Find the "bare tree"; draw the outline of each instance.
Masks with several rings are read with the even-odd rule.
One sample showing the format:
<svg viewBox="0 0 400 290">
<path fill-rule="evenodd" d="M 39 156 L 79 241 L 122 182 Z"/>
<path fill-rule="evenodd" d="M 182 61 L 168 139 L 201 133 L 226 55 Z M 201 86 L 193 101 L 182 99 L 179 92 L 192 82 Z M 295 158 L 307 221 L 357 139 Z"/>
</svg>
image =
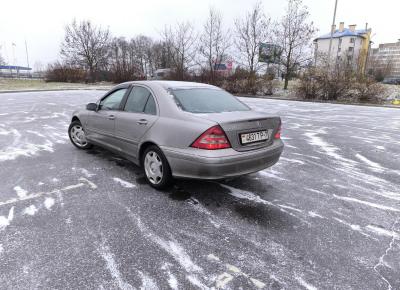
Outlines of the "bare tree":
<svg viewBox="0 0 400 290">
<path fill-rule="evenodd" d="M 173 61 L 172 52 L 170 46 L 168 45 L 163 41 L 160 41 L 153 44 L 151 48 L 151 61 L 154 67 L 154 69 L 163 68 L 170 68 L 174 65 L 172 65 Z"/>
<path fill-rule="evenodd" d="M 131 40 L 131 44 L 136 56 L 136 57 L 140 64 L 141 70 L 144 76 L 148 75 L 153 73 L 154 69 L 153 64 L 152 53 L 152 49 L 153 41 L 150 37 L 142 35 L 140 35 Z"/>
<path fill-rule="evenodd" d="M 222 17 L 220 12 L 210 7 L 208 18 L 203 27 L 203 31 L 200 37 L 199 49 L 200 55 L 204 58 L 208 68 L 210 76 L 210 81 L 214 83 L 216 75 L 215 69 L 216 65 L 220 64 L 224 60 L 227 50 L 230 46 L 230 32 L 223 29 L 222 21 Z"/>
<path fill-rule="evenodd" d="M 235 41 L 235 45 L 239 53 L 241 62 L 246 66 L 249 72 L 252 79 L 261 66 L 259 62 L 258 57 L 260 43 L 267 42 L 271 38 L 269 34 L 271 24 L 271 20 L 265 16 L 261 2 L 257 2 L 251 11 L 246 14 L 244 18 L 235 20 L 235 30 L 236 34 Z"/>
<path fill-rule="evenodd" d="M 164 44 L 164 48 L 167 54 L 171 57 L 172 65 L 171 69 L 173 69 L 177 79 L 184 80 L 187 74 L 189 69 L 193 64 L 196 54 L 196 48 L 195 46 L 197 38 L 193 27 L 191 23 L 187 22 L 183 22 L 177 24 L 174 28 L 165 26 L 162 36 Z"/>
<path fill-rule="evenodd" d="M 5 65 L 5 61 L 1 54 L 0 55 L 0 65 Z"/>
<path fill-rule="evenodd" d="M 82 21 L 78 24 L 75 19 L 71 24 L 65 27 L 65 36 L 64 41 L 61 46 L 61 55 L 67 63 L 85 68 L 89 70 L 91 81 L 95 81 L 98 70 L 105 66 L 107 62 L 109 50 L 109 46 L 111 37 L 108 29 L 103 29 L 100 27 L 95 26 L 89 21 Z"/>
<path fill-rule="evenodd" d="M 308 22 L 309 14 L 307 7 L 303 5 L 302 0 L 288 0 L 288 5 L 286 9 L 286 13 L 278 23 L 275 30 L 276 42 L 282 49 L 281 62 L 284 68 L 284 76 L 285 80 L 284 85 L 284 89 L 287 89 L 289 80 L 295 71 L 300 67 L 307 63 L 312 59 L 310 41 L 316 30 L 312 22 Z"/>
<path fill-rule="evenodd" d="M 373 76 L 376 81 L 383 81 L 384 79 L 392 74 L 394 64 L 393 63 L 393 57 L 386 57 L 374 56 L 374 55 L 370 57 L 368 64 L 368 74 Z"/>
</svg>

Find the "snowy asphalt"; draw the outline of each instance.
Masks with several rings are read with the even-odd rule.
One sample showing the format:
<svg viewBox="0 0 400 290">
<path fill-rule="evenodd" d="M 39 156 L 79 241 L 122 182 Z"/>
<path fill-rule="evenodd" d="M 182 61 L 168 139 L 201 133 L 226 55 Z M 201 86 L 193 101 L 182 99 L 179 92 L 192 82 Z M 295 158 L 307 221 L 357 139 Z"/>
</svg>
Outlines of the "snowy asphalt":
<svg viewBox="0 0 400 290">
<path fill-rule="evenodd" d="M 400 289 L 400 110 L 395 109 L 296 102 L 247 98 L 243 100 L 255 109 L 282 117 L 285 150 L 278 164 L 271 168 L 248 176 L 222 182 L 178 181 L 176 187 L 166 192 L 158 192 L 145 184 L 140 169 L 119 157 L 99 148 L 81 151 L 72 146 L 66 135 L 72 111 L 101 96 L 100 91 L 66 91 L 60 92 L 15 93 L 0 94 L 0 289 L 7 289 L 158 289 L 204 289 L 208 288 L 249 289 Z"/>
</svg>

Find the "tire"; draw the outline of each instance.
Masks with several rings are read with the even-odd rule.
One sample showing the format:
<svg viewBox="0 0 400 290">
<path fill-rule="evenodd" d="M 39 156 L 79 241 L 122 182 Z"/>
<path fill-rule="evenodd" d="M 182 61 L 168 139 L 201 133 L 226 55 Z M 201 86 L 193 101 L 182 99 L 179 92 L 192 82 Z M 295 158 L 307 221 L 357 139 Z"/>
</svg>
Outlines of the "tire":
<svg viewBox="0 0 400 290">
<path fill-rule="evenodd" d="M 81 121 L 76 120 L 72 122 L 71 123 L 68 129 L 68 133 L 70 140 L 74 146 L 80 149 L 85 150 L 91 148 L 93 145 L 86 140 L 85 135 L 84 129 L 80 122 Z"/>
<path fill-rule="evenodd" d="M 146 180 L 153 188 L 158 189 L 166 189 L 170 187 L 173 183 L 173 179 L 170 167 L 168 162 L 165 156 L 159 147 L 152 145 L 147 147 L 143 153 L 141 160 L 142 169 L 143 169 Z"/>
</svg>

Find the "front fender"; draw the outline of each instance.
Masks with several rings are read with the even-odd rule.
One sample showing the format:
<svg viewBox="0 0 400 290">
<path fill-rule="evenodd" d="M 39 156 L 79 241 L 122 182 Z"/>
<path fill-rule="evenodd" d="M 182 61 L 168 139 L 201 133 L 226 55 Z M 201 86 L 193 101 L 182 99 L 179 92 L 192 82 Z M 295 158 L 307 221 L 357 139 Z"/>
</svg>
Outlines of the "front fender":
<svg viewBox="0 0 400 290">
<path fill-rule="evenodd" d="M 88 117 L 89 111 L 85 110 L 76 110 L 72 113 L 71 122 L 76 118 L 78 118 L 82 125 L 85 126 L 86 126 L 88 119 Z"/>
</svg>

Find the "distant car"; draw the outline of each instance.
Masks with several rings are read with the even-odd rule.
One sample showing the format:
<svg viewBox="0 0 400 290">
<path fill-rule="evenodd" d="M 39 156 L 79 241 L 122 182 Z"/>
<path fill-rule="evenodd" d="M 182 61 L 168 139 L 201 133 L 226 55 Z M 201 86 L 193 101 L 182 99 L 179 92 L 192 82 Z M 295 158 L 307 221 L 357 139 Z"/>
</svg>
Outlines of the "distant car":
<svg viewBox="0 0 400 290">
<path fill-rule="evenodd" d="M 388 79 L 384 79 L 383 82 L 385 84 L 387 84 L 400 85 L 400 78 L 386 78 Z"/>
<path fill-rule="evenodd" d="M 278 161 L 284 146 L 280 138 L 281 118 L 254 111 L 231 94 L 215 86 L 200 83 L 165 81 L 134 81 L 120 84 L 109 91 L 96 103 L 89 103 L 84 110 L 75 111 L 68 131 L 70 139 L 75 146 L 81 149 L 89 149 L 93 144 L 103 147 L 123 156 L 143 168 L 147 180 L 152 187 L 159 189 L 164 188 L 171 184 L 174 178 L 191 178 L 212 180 L 244 175 L 270 167 Z"/>
</svg>

